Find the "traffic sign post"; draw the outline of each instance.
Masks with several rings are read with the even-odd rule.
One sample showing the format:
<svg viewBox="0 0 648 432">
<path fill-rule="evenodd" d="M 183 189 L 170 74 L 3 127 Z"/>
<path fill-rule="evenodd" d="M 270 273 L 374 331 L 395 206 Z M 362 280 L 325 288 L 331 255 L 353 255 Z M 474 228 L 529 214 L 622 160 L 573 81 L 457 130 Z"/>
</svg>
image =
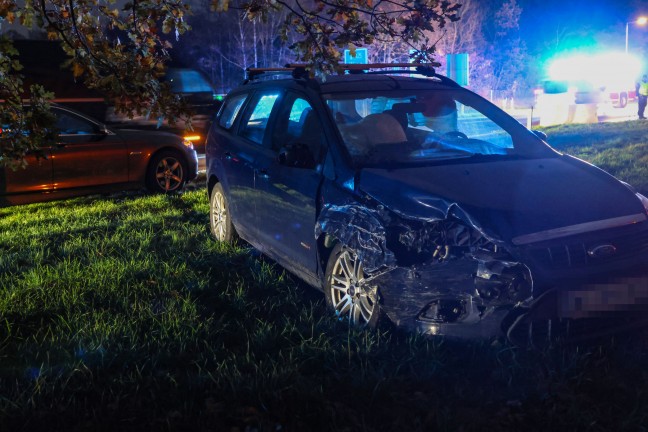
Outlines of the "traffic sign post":
<svg viewBox="0 0 648 432">
<path fill-rule="evenodd" d="M 446 69 L 446 76 L 452 79 L 462 86 L 469 86 L 469 57 L 467 53 L 462 53 L 460 54 L 448 54 L 446 57 L 447 62 Z"/>
</svg>

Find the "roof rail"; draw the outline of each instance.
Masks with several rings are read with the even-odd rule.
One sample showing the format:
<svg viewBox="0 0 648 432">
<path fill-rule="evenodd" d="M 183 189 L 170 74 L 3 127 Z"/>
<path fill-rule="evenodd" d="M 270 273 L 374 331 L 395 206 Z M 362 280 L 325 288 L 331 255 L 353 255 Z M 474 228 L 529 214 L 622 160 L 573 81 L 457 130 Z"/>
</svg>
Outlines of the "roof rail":
<svg viewBox="0 0 648 432">
<path fill-rule="evenodd" d="M 382 74 L 386 73 L 395 74 L 409 74 L 413 73 L 412 68 L 415 68 L 415 73 L 428 77 L 432 77 L 449 86 L 460 87 L 460 85 L 451 79 L 443 75 L 437 74 L 432 64 L 426 63 L 374 63 L 370 64 L 338 64 L 337 69 L 340 74 L 347 72 L 351 74 Z M 304 64 L 285 64 L 286 68 L 300 68 L 305 70 L 310 65 Z"/>
<path fill-rule="evenodd" d="M 359 64 L 349 63 L 347 64 L 341 63 L 337 65 L 337 73 L 348 71 L 351 73 L 356 73 L 369 72 L 370 70 L 385 69 L 407 68 L 408 69 L 415 68 L 423 74 L 433 74 L 429 76 L 435 75 L 434 67 L 430 64 L 406 63 L 381 63 Z M 285 68 L 306 68 L 310 65 L 304 64 L 286 64 Z"/>
<path fill-rule="evenodd" d="M 288 75 L 294 78 L 307 78 L 308 76 L 305 66 L 293 67 L 288 67 L 280 68 L 282 67 L 266 68 L 246 68 L 246 77 L 244 83 L 245 84 L 253 80 L 266 80 L 277 79 Z"/>
<path fill-rule="evenodd" d="M 395 74 L 407 74 L 416 73 L 428 77 L 432 77 L 449 86 L 457 87 L 460 84 L 445 76 L 437 74 L 432 64 L 408 63 L 375 63 L 373 64 L 337 64 L 336 70 L 340 74 L 347 72 L 351 74 L 382 74 L 386 73 Z M 287 64 L 282 68 L 278 67 L 272 68 L 247 68 L 244 84 L 256 79 L 275 79 L 289 75 L 297 79 L 308 79 L 309 75 L 307 70 L 311 65 L 305 64 Z M 415 68 L 415 72 L 410 69 Z"/>
</svg>

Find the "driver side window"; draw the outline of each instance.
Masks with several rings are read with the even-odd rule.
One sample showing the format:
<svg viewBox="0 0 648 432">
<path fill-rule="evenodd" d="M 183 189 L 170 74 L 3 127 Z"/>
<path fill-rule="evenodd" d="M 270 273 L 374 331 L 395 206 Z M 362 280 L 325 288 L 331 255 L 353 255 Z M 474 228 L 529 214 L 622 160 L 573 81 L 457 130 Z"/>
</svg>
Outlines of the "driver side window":
<svg viewBox="0 0 648 432">
<path fill-rule="evenodd" d="M 313 164 L 319 163 L 322 159 L 325 146 L 325 137 L 321 121 L 313 107 L 306 99 L 294 95 L 286 100 L 286 104 L 283 108 L 276 123 L 272 141 L 272 147 L 275 151 L 280 152 L 284 149 L 291 148 L 298 148 L 299 151 L 307 151 L 312 158 Z"/>
</svg>

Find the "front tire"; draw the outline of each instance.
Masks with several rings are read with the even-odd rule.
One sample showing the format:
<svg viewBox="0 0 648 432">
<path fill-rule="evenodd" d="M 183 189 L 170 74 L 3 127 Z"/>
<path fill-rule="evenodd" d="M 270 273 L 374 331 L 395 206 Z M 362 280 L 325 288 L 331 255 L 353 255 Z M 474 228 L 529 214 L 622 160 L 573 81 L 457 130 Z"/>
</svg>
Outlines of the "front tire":
<svg viewBox="0 0 648 432">
<path fill-rule="evenodd" d="M 325 296 L 327 304 L 340 320 L 346 320 L 351 324 L 359 327 L 376 328 L 383 315 L 379 302 L 379 291 L 377 286 L 366 279 L 361 260 L 353 250 L 337 243 L 331 254 L 327 264 L 325 288 Z"/>
<path fill-rule="evenodd" d="M 220 183 L 216 183 L 211 191 L 210 200 L 210 226 L 211 232 L 215 239 L 221 242 L 232 243 L 237 239 L 236 233 L 230 217 L 229 206 L 226 196 Z"/>
<path fill-rule="evenodd" d="M 183 157 L 177 153 L 172 151 L 162 151 L 153 157 L 149 166 L 146 179 L 147 187 L 151 192 L 158 193 L 169 193 L 181 190 L 185 186 L 188 169 L 187 163 Z"/>
</svg>

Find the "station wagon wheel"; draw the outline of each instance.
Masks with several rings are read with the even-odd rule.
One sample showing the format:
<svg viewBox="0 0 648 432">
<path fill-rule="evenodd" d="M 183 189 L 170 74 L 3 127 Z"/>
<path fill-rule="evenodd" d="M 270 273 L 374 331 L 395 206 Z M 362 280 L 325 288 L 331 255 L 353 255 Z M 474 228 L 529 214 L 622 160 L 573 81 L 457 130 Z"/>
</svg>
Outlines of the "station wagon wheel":
<svg viewBox="0 0 648 432">
<path fill-rule="evenodd" d="M 361 260 L 354 251 L 338 244 L 333 250 L 327 266 L 325 294 L 328 305 L 333 309 L 337 317 L 342 320 L 347 320 L 354 326 L 375 328 L 382 314 L 379 302 L 379 294 L 378 287 L 366 279 Z"/>
<path fill-rule="evenodd" d="M 216 183 L 211 191 L 210 202 L 210 227 L 212 234 L 216 240 L 223 242 L 231 243 L 235 241 L 237 236 L 230 217 L 228 202 L 222 187 L 220 183 Z"/>
<path fill-rule="evenodd" d="M 186 181 L 187 165 L 183 157 L 175 152 L 165 151 L 154 156 L 150 163 L 147 175 L 147 186 L 153 192 L 174 192 L 182 189 Z"/>
</svg>

